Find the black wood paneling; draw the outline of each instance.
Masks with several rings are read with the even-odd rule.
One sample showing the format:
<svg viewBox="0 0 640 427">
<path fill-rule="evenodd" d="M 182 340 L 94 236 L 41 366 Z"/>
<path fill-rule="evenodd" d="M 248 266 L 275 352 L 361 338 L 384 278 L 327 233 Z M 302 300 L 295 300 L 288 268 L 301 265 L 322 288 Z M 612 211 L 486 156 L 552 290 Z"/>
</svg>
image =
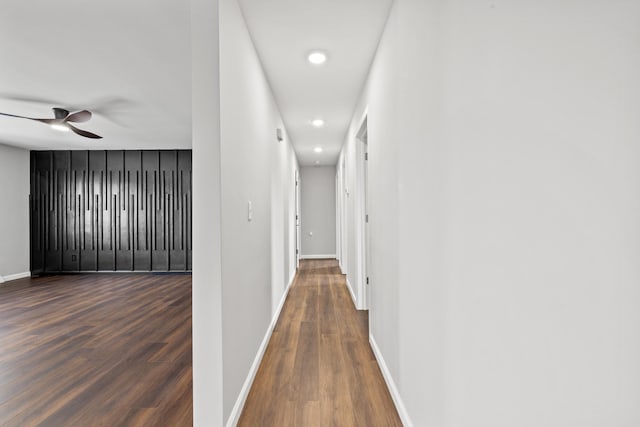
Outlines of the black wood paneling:
<svg viewBox="0 0 640 427">
<path fill-rule="evenodd" d="M 33 273 L 84 271 L 191 271 L 191 217 L 191 150 L 149 151 L 132 150 L 128 151 L 31 151 L 31 193 L 30 200 L 31 248 L 31 269 Z"/>
</svg>

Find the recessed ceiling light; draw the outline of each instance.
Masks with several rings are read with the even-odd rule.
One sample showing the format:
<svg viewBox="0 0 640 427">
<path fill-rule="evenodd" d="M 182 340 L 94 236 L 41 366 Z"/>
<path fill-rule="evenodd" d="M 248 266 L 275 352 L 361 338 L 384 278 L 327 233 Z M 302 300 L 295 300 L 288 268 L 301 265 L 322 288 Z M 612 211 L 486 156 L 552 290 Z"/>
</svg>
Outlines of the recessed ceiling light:
<svg viewBox="0 0 640 427">
<path fill-rule="evenodd" d="M 308 54 L 307 58 L 310 63 L 314 65 L 321 65 L 325 63 L 327 59 L 327 54 L 321 51 L 313 51 Z"/>
<path fill-rule="evenodd" d="M 311 124 L 315 127 L 322 127 L 324 124 L 325 123 L 323 119 L 317 118 L 312 120 L 311 119 Z"/>
<path fill-rule="evenodd" d="M 51 128 L 59 131 L 68 132 L 70 131 L 69 127 L 62 124 L 51 124 Z"/>
<path fill-rule="evenodd" d="M 315 147 L 314 150 L 314 152 L 319 153 L 321 153 L 323 150 L 323 148 L 318 146 L 319 147 Z"/>
</svg>

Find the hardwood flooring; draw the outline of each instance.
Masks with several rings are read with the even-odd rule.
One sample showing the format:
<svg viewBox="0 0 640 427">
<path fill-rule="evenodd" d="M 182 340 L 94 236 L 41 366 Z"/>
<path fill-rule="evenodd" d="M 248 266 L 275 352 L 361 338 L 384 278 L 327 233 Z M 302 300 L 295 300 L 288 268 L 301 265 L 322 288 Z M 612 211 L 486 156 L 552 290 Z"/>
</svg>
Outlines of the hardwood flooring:
<svg viewBox="0 0 640 427">
<path fill-rule="evenodd" d="M 245 404 L 238 426 L 257 427 L 261 426 L 286 427 L 340 426 L 389 427 L 402 425 L 368 341 L 368 313 L 355 310 L 343 276 L 334 260 L 306 260 L 301 262 L 300 269 L 286 301 Z"/>
<path fill-rule="evenodd" d="M 23 279 L 0 286 L 0 427 L 58 426 L 192 426 L 191 275 L 91 275 L 52 276 L 34 279 Z"/>
<path fill-rule="evenodd" d="M 22 279 L 0 286 L 0 427 L 146 426 L 179 427 L 192 425 L 191 275 L 105 275 L 91 274 Z M 238 425 L 254 427 L 402 426 L 368 342 L 367 312 L 356 312 L 336 261 L 319 260 L 302 262 L 261 364 Z"/>
</svg>

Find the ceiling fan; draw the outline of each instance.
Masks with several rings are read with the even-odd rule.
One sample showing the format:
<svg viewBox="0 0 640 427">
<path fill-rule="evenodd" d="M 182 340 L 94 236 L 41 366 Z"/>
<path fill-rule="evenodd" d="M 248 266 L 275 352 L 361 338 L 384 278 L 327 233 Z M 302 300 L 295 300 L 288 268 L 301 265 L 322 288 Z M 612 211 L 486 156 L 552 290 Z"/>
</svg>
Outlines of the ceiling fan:
<svg viewBox="0 0 640 427">
<path fill-rule="evenodd" d="M 62 131 L 71 131 L 83 137 L 95 139 L 101 139 L 102 137 L 93 133 L 80 129 L 72 125 L 71 123 L 80 123 L 89 121 L 93 114 L 87 110 L 83 110 L 71 113 L 67 110 L 62 108 L 53 108 L 54 118 L 50 119 L 42 118 L 36 118 L 3 113 L 0 112 L 0 115 L 11 117 L 21 118 L 36 121 L 50 125 L 54 129 Z"/>
</svg>

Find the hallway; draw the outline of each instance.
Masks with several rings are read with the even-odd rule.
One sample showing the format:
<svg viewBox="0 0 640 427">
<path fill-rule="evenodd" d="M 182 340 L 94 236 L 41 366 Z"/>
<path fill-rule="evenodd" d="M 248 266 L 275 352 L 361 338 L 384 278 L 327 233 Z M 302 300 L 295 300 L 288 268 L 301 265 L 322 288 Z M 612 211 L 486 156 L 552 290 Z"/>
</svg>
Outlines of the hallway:
<svg viewBox="0 0 640 427">
<path fill-rule="evenodd" d="M 355 310 L 344 279 L 335 260 L 303 260 L 277 323 L 248 397 L 238 426 L 402 426 L 368 340 L 368 312 Z"/>
<path fill-rule="evenodd" d="M 0 427 L 126 425 L 182 427 L 290 426 L 523 427 L 640 427 L 640 0 L 585 1 L 371 0 L 323 1 L 299 0 L 36 1 L 5 0 L 0 23 Z M 40 272 L 67 274 L 74 270 L 82 274 L 35 278 Z M 164 275 L 177 269 L 193 277 Z"/>
</svg>

